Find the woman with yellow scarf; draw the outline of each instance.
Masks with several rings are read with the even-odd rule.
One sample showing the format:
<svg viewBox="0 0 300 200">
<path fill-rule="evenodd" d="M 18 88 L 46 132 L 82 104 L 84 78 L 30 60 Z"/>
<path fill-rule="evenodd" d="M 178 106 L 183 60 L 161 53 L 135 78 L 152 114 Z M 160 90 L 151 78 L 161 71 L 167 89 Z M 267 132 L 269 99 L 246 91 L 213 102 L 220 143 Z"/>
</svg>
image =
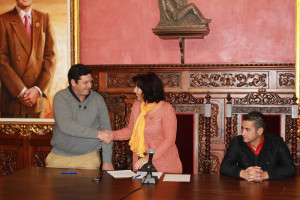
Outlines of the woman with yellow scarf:
<svg viewBox="0 0 300 200">
<path fill-rule="evenodd" d="M 157 171 L 169 173 L 182 173 L 182 164 L 179 157 L 178 150 L 175 143 L 177 128 L 177 121 L 175 112 L 171 104 L 164 101 L 164 90 L 161 79 L 155 73 L 148 73 L 146 74 L 141 74 L 134 77 L 133 80 L 136 85 L 134 91 L 137 97 L 137 101 L 133 105 L 128 127 L 115 131 L 111 131 L 114 137 L 114 140 L 126 140 L 130 139 L 129 143 L 130 147 L 133 152 L 133 169 L 138 170 L 139 169 L 148 162 L 148 156 L 147 151 L 152 148 L 155 152 L 152 162 Z"/>
</svg>

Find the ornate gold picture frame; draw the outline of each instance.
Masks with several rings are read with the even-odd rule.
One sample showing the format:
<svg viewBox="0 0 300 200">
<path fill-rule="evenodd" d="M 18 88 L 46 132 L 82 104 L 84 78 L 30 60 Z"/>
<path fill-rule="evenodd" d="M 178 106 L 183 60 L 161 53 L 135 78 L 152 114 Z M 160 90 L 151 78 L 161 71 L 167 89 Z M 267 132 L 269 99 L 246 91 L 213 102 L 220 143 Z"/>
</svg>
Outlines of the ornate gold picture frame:
<svg viewBox="0 0 300 200">
<path fill-rule="evenodd" d="M 0 121 L 33 121 L 31 122 L 40 121 L 53 121 L 52 106 L 53 98 L 56 92 L 64 88 L 68 85 L 67 76 L 67 72 L 71 65 L 81 62 L 80 61 L 79 22 L 79 0 L 41 0 L 37 1 L 33 1 L 32 8 L 49 14 L 51 21 L 51 23 L 54 28 L 56 47 L 57 48 L 56 52 L 57 60 L 56 65 L 56 69 L 50 90 L 50 94 L 46 101 L 48 101 L 45 108 L 42 112 L 41 118 L 38 119 L 34 118 L 25 119 L 21 118 L 0 118 Z M 7 12 L 13 9 L 16 5 L 16 0 L 0 0 L 0 14 Z"/>
</svg>

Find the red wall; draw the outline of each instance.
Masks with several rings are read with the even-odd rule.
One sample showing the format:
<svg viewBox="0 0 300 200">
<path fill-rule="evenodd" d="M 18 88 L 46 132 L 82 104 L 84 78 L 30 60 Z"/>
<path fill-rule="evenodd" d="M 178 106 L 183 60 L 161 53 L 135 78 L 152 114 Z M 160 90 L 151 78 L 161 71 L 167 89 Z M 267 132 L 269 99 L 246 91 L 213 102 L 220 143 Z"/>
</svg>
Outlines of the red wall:
<svg viewBox="0 0 300 200">
<path fill-rule="evenodd" d="M 295 62 L 295 0 L 188 0 L 188 3 L 194 3 L 202 12 L 206 18 L 211 18 L 210 29 L 209 35 L 203 39 L 188 39 L 185 43 L 185 63 L 249 63 L 272 62 Z M 152 33 L 152 29 L 157 25 L 159 18 L 158 0 L 80 0 L 80 8 L 81 62 L 85 64 L 151 64 L 180 63 L 180 53 L 178 40 L 162 40 Z"/>
</svg>

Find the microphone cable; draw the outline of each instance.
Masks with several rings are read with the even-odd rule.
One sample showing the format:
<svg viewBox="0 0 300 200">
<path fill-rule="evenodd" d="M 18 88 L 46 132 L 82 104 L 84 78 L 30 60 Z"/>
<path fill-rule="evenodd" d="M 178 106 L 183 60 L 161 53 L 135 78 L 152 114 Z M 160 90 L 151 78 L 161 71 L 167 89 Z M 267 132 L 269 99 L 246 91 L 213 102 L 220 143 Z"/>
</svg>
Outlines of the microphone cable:
<svg viewBox="0 0 300 200">
<path fill-rule="evenodd" d="M 146 179 L 147 178 L 145 178 L 140 187 L 132 191 L 120 199 L 121 200 L 123 200 L 133 193 L 141 189 L 144 184 L 144 183 Z M 147 176 L 149 172 L 148 171 L 145 177 Z"/>
</svg>

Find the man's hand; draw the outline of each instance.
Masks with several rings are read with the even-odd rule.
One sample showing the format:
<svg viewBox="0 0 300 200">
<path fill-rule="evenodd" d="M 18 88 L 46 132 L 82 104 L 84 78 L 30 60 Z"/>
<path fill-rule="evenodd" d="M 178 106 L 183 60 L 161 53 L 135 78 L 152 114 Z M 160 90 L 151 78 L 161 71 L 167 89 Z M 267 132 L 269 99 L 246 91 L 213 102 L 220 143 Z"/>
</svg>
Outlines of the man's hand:
<svg viewBox="0 0 300 200">
<path fill-rule="evenodd" d="M 114 170 L 114 168 L 112 164 L 113 163 L 103 163 L 102 166 L 102 170 Z"/>
<path fill-rule="evenodd" d="M 19 99 L 22 104 L 30 107 L 36 103 L 38 98 L 40 97 L 40 94 L 37 88 L 33 87 L 29 89 L 26 89 L 24 93 L 19 97 Z"/>
<path fill-rule="evenodd" d="M 109 144 L 112 140 L 113 142 L 114 136 L 109 132 L 111 131 L 107 131 L 107 130 L 105 131 L 98 131 L 98 135 L 97 138 L 101 141 L 107 144 Z"/>
<path fill-rule="evenodd" d="M 250 167 L 245 170 L 242 170 L 240 173 L 240 177 L 246 180 L 251 182 L 252 181 L 258 181 L 258 182 L 268 179 L 269 177 L 267 172 L 262 170 L 260 167 L 256 166 L 252 167 Z"/>
</svg>

